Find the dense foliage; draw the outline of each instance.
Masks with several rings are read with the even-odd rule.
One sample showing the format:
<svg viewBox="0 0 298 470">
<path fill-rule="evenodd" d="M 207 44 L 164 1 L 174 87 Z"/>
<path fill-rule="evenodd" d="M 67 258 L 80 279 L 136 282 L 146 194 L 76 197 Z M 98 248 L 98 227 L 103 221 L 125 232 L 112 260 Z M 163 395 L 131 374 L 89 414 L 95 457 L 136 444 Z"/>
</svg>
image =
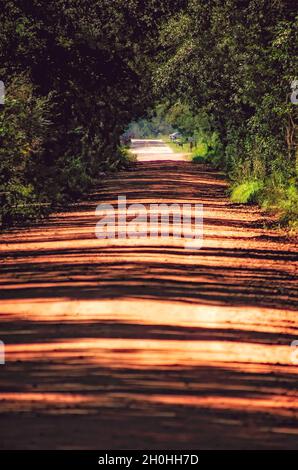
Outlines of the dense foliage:
<svg viewBox="0 0 298 470">
<path fill-rule="evenodd" d="M 3 3 L 0 15 L 0 78 L 6 84 L 6 104 L 0 108 L 0 172 L 1 224 L 6 225 L 33 218 L 50 210 L 54 205 L 78 197 L 104 172 L 118 168 L 125 164 L 125 154 L 119 150 L 120 136 L 131 121 L 145 114 L 151 102 L 159 103 L 147 120 L 132 124 L 131 129 L 144 135 L 178 129 L 196 142 L 196 158 L 206 157 L 225 169 L 232 181 L 234 202 L 258 201 L 267 207 L 278 206 L 285 221 L 293 221 L 297 215 L 296 167 L 297 163 L 297 107 L 289 101 L 290 85 L 297 72 L 298 21 L 295 2 L 291 0 L 128 0 L 58 0 L 51 2 L 36 0 L 8 0 Z"/>
<path fill-rule="evenodd" d="M 186 8 L 163 25 L 160 38 L 162 49 L 159 56 L 159 66 L 155 73 L 156 92 L 160 97 L 170 97 L 170 116 L 175 108 L 181 110 L 185 106 L 185 113 L 176 122 L 181 129 L 180 123 L 198 119 L 193 125 L 193 133 L 200 133 L 200 142 L 211 149 L 210 140 L 221 140 L 215 144 L 216 152 L 212 152 L 212 160 L 227 171 L 233 183 L 233 201 L 240 202 L 260 201 L 264 206 L 280 208 L 284 219 L 297 220 L 298 193 L 295 185 L 297 166 L 297 107 L 290 102 L 291 83 L 297 73 L 298 17 L 295 2 L 288 0 L 190 0 Z"/>
<path fill-rule="evenodd" d="M 6 105 L 1 107 L 0 143 L 1 147 L 1 224 L 8 224 L 36 216 L 54 205 L 78 196 L 103 172 L 117 168 L 124 163 L 123 152 L 119 151 L 119 137 L 129 122 L 143 112 L 151 100 L 152 59 L 155 55 L 159 23 L 173 13 L 173 8 L 184 2 L 151 0 L 144 2 L 137 0 L 58 0 L 51 2 L 36 0 L 8 0 L 1 5 L 0 54 L 0 79 L 6 84 Z"/>
</svg>

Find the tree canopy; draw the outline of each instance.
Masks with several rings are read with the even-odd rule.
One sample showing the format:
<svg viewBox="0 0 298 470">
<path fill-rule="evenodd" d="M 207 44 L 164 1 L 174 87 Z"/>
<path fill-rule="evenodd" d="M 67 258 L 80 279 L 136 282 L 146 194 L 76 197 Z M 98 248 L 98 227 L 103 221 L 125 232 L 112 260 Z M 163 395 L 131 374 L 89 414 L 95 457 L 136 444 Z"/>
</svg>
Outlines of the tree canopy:
<svg viewBox="0 0 298 470">
<path fill-rule="evenodd" d="M 6 85 L 6 104 L 0 109 L 1 169 L 0 189 L 2 206 L 1 223 L 11 223 L 20 216 L 24 220 L 44 209 L 78 196 L 104 171 L 115 169 L 126 163 L 119 145 L 120 136 L 131 121 L 143 116 L 159 102 L 169 125 L 185 130 L 187 134 L 195 133 L 217 142 L 214 162 L 226 169 L 233 181 L 240 183 L 252 179 L 260 180 L 270 191 L 295 191 L 296 141 L 297 123 L 296 108 L 290 101 L 290 84 L 297 70 L 298 19 L 294 2 L 287 0 L 151 0 L 144 2 L 137 0 L 59 0 L 52 2 L 33 0 L 8 0 L 2 5 L 0 39 L 0 77 Z"/>
</svg>

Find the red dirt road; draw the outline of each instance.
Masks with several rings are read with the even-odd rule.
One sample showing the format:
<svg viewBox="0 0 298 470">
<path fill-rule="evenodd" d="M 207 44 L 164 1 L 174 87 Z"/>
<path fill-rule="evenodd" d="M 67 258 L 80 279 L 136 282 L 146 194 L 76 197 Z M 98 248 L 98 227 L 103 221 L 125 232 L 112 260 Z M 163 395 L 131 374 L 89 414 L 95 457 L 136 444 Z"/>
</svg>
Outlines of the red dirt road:
<svg viewBox="0 0 298 470">
<path fill-rule="evenodd" d="M 97 191 L 65 213 L 55 214 L 41 226 L 7 232 L 1 236 L 1 310 L 0 339 L 5 343 L 6 365 L 0 365 L 0 448 L 5 449 L 217 449 L 285 449 L 298 447 L 298 351 L 290 344 L 298 338 L 297 299 L 297 252 L 294 243 L 278 232 L 264 229 L 264 219 L 257 208 L 232 205 L 226 197 L 226 182 L 218 172 L 182 160 L 158 141 L 133 143 L 139 158 L 135 171 L 122 172 L 107 179 Z M 154 239 L 99 240 L 95 237 L 96 207 L 101 202 L 116 204 L 118 195 L 126 195 L 128 203 L 202 203 L 204 207 L 204 240 L 201 250 L 185 249 L 181 242 L 171 238 Z"/>
</svg>

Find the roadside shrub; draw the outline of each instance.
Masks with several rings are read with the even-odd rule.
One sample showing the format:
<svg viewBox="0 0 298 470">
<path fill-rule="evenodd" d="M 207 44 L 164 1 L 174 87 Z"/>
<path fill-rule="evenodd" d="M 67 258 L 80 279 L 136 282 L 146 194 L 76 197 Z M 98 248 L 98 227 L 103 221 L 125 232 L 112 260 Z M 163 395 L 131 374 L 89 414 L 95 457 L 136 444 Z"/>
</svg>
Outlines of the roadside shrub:
<svg viewBox="0 0 298 470">
<path fill-rule="evenodd" d="M 298 192 L 297 187 L 294 182 L 290 182 L 286 185 L 283 186 L 279 185 L 273 185 L 272 182 L 266 186 L 262 200 L 262 208 L 267 211 L 275 212 L 278 214 L 281 225 L 286 226 L 294 230 L 298 229 Z"/>
<path fill-rule="evenodd" d="M 206 157 L 198 155 L 196 155 L 192 157 L 192 162 L 198 164 L 203 164 L 207 162 Z"/>
<path fill-rule="evenodd" d="M 60 195 L 60 199 L 65 201 L 69 200 L 73 200 L 83 194 L 89 191 L 94 181 L 87 171 L 86 165 L 79 156 L 70 157 L 61 159 L 57 166 L 58 167 L 56 181 L 58 182 Z"/>
<path fill-rule="evenodd" d="M 298 192 L 297 188 L 294 184 L 290 184 L 286 189 L 284 195 L 281 199 L 279 206 L 281 210 L 280 222 L 284 225 L 288 225 L 291 229 L 298 230 Z"/>
<path fill-rule="evenodd" d="M 231 196 L 231 201 L 235 203 L 244 204 L 254 203 L 258 202 L 258 199 L 264 186 L 262 181 L 254 180 L 256 181 L 247 181 L 240 184 L 235 185 L 232 189 Z"/>
<path fill-rule="evenodd" d="M 123 146 L 119 148 L 119 152 L 121 163 L 125 166 L 127 166 L 127 164 L 134 163 L 137 161 L 136 155 L 132 152 L 128 146 Z"/>
<path fill-rule="evenodd" d="M 194 152 L 193 154 L 193 158 L 198 157 L 203 157 L 203 158 L 207 156 L 208 154 L 208 146 L 206 142 L 200 142 L 196 147 Z"/>
<path fill-rule="evenodd" d="M 39 197 L 34 184 L 28 177 L 30 170 L 39 160 L 43 150 L 43 144 L 48 135 L 50 124 L 49 116 L 50 108 L 50 97 L 41 98 L 34 95 L 34 88 L 27 75 L 20 75 L 12 79 L 6 90 L 5 105 L 0 108 L 0 191 L 1 197 L 0 224 L 4 226 L 35 219 L 41 216 L 44 212 L 44 205 L 39 203 Z"/>
<path fill-rule="evenodd" d="M 117 150 L 114 154 L 112 159 L 110 159 L 108 168 L 106 169 L 109 171 L 114 171 L 127 168 L 133 163 L 134 163 L 136 159 L 134 155 L 129 148 L 129 147 L 122 146 L 118 146 Z"/>
<path fill-rule="evenodd" d="M 33 187 L 31 184 L 25 185 L 18 183 L 14 183 L 10 182 L 6 187 L 4 192 L 0 194 L 1 206 L 0 222 L 2 226 L 10 226 L 19 223 L 25 223 L 28 221 L 32 222 L 46 214 L 48 207 L 40 202 L 38 200 Z"/>
</svg>

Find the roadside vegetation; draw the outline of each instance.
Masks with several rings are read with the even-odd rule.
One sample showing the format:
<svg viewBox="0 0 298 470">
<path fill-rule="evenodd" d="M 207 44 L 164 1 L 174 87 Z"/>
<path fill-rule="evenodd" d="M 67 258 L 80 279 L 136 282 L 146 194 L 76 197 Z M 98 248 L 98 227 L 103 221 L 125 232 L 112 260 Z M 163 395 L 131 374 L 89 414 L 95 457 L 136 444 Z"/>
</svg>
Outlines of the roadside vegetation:
<svg viewBox="0 0 298 470">
<path fill-rule="evenodd" d="M 0 226 L 4 227 L 39 219 L 57 207 L 73 201 L 101 180 L 104 173 L 117 170 L 127 164 L 128 153 L 120 147 L 120 138 L 129 123 L 144 112 L 152 101 L 152 58 L 155 53 L 159 26 L 175 9 L 176 1 L 147 1 L 145 5 L 138 0 L 121 1 L 98 0 L 57 0 L 53 2 L 8 0 L 2 4 L 0 15 L 1 28 L 0 35 L 0 78 L 5 84 L 5 104 L 0 106 Z"/>
<path fill-rule="evenodd" d="M 297 76 L 298 15 L 295 3 L 289 0 L 209 0 L 151 0 L 145 3 L 138 0 L 101 0 L 58 0 L 54 2 L 7 0 L 1 11 L 0 51 L 1 55 L 0 76 L 6 87 L 5 105 L 0 105 L 0 225 L 6 226 L 35 220 L 46 215 L 57 206 L 74 200 L 101 179 L 102 175 L 127 165 L 128 154 L 121 146 L 122 135 L 157 138 L 179 131 L 183 137 L 170 143 L 174 150 L 190 153 L 195 163 L 209 162 L 225 171 L 231 182 L 231 199 L 236 203 L 258 203 L 265 209 L 277 214 L 282 224 L 296 228 L 298 216 L 297 164 L 298 106 L 290 102 L 291 84 Z"/>
<path fill-rule="evenodd" d="M 277 214 L 281 223 L 297 229 L 298 211 L 297 170 L 298 154 L 298 106 L 290 102 L 291 84 L 297 76 L 298 19 L 296 6 L 290 1 L 246 1 L 226 0 L 222 1 L 189 1 L 187 7 L 164 23 L 160 35 L 161 49 L 159 56 L 159 66 L 155 71 L 155 92 L 163 100 L 166 95 L 165 110 L 166 119 L 181 133 L 194 139 L 193 161 L 198 162 L 210 162 L 225 171 L 231 182 L 231 199 L 236 203 L 258 203 L 265 209 Z"/>
</svg>

